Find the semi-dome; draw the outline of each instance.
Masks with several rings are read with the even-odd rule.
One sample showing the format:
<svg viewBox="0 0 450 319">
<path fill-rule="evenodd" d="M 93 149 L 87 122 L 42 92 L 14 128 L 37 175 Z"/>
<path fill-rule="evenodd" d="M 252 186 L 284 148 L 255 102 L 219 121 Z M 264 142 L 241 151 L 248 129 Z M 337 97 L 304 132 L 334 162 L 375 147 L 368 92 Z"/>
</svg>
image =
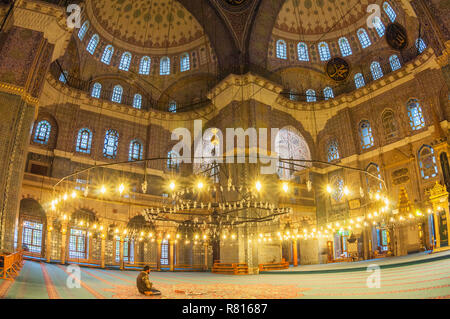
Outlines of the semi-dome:
<svg viewBox="0 0 450 319">
<path fill-rule="evenodd" d="M 179 2 L 175 0 L 101 0 L 95 1 L 91 0 L 86 0 L 86 13 L 93 26 L 106 41 L 114 42 L 120 46 L 129 48 L 129 50 L 139 51 L 143 51 L 151 49 L 158 50 L 170 50 L 170 52 L 175 52 L 185 50 L 190 47 L 198 45 L 205 41 L 202 27 L 189 11 Z"/>
</svg>

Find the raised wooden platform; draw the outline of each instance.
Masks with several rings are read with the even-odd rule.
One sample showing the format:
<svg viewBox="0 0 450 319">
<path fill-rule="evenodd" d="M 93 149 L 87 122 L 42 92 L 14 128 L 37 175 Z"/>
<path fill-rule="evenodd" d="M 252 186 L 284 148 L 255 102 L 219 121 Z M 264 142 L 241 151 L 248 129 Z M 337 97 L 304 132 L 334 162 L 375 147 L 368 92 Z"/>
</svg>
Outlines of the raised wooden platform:
<svg viewBox="0 0 450 319">
<path fill-rule="evenodd" d="M 245 263 L 214 263 L 212 270 L 211 269 L 212 273 L 220 274 L 241 275 L 247 275 L 248 273 L 248 265 Z"/>
<path fill-rule="evenodd" d="M 13 281 L 19 275 L 20 271 L 23 266 L 23 251 L 19 251 L 11 254 L 4 254 L 0 255 L 0 278 Z"/>
<path fill-rule="evenodd" d="M 259 264 L 259 272 L 269 271 L 274 270 L 284 270 L 289 268 L 289 263 L 285 261 L 284 257 L 281 262 L 277 263 L 271 263 Z"/>
</svg>

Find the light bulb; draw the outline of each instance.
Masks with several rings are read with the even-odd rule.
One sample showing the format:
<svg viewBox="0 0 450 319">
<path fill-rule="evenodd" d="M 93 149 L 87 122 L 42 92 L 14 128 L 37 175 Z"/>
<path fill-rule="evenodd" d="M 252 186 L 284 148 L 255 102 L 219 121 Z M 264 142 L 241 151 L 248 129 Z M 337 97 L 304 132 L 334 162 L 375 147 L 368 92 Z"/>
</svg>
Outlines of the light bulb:
<svg viewBox="0 0 450 319">
<path fill-rule="evenodd" d="M 120 184 L 119 189 L 119 193 L 122 194 L 124 192 L 125 188 L 124 184 Z"/>
<path fill-rule="evenodd" d="M 262 186 L 261 182 L 259 181 L 257 181 L 255 185 L 256 190 L 259 191 L 261 190 Z"/>
<path fill-rule="evenodd" d="M 204 186 L 203 182 L 198 182 L 197 186 L 199 188 L 197 189 L 202 189 Z"/>
<path fill-rule="evenodd" d="M 326 186 L 326 190 L 330 195 L 332 192 L 332 187 L 329 185 Z"/>
<path fill-rule="evenodd" d="M 289 189 L 289 187 L 287 183 L 283 183 L 283 189 L 285 193 L 287 193 Z"/>
<path fill-rule="evenodd" d="M 106 187 L 103 185 L 102 184 L 100 191 L 103 195 L 104 194 L 106 193 Z"/>
<path fill-rule="evenodd" d="M 175 183 L 172 181 L 169 186 L 171 190 L 174 190 L 175 188 Z"/>
</svg>

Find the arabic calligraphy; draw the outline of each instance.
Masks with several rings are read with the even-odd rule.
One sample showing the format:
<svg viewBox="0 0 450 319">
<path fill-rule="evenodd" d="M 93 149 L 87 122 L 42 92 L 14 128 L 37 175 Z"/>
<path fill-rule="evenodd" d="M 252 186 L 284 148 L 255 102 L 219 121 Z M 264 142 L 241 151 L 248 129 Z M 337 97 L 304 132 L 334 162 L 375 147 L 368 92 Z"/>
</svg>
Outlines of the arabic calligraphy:
<svg viewBox="0 0 450 319">
<path fill-rule="evenodd" d="M 350 71 L 350 68 L 348 63 L 344 59 L 340 58 L 337 57 L 332 59 L 327 63 L 326 72 L 329 77 L 335 81 L 343 81 L 347 79 L 349 75 Z"/>
<path fill-rule="evenodd" d="M 404 27 L 398 23 L 392 23 L 387 26 L 386 31 L 386 38 L 389 46 L 397 50 L 402 50 L 406 47 L 408 42 L 407 33 Z"/>
</svg>

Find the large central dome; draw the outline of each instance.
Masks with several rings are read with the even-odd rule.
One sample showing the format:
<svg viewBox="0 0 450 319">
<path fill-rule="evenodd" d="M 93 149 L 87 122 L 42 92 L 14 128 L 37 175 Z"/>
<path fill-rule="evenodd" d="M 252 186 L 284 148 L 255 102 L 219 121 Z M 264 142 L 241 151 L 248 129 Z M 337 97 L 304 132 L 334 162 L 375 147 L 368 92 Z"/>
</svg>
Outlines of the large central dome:
<svg viewBox="0 0 450 319">
<path fill-rule="evenodd" d="M 149 48 L 161 49 L 171 47 L 178 47 L 202 38 L 204 34 L 202 28 L 196 19 L 176 0 L 87 0 L 87 11 L 90 19 L 99 31 L 105 31 L 102 35 L 110 41 L 119 40 L 135 46 Z"/>
</svg>

